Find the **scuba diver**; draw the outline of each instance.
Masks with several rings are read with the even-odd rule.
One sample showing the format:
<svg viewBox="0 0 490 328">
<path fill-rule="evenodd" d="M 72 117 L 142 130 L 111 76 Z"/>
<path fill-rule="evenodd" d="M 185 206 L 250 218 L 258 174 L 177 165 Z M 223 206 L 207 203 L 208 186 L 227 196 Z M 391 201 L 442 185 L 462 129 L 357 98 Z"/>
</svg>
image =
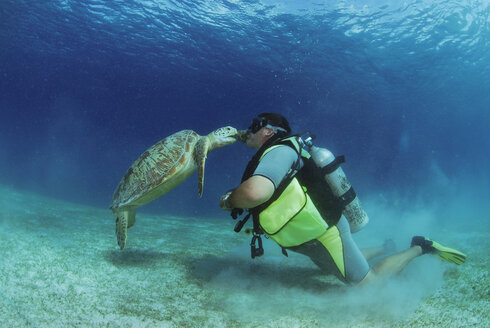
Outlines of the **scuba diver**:
<svg viewBox="0 0 490 328">
<path fill-rule="evenodd" d="M 404 251 L 388 256 L 373 267 L 369 266 L 367 260 L 393 248 L 393 242 L 386 242 L 382 247 L 360 250 L 350 234 L 360 229 L 366 224 L 368 219 L 340 166 L 344 160 L 343 156 L 335 157 L 327 150 L 312 145 L 312 137 L 308 135 L 292 135 L 289 123 L 282 115 L 274 113 L 263 113 L 254 118 L 245 140 L 246 145 L 257 150 L 246 168 L 239 186 L 220 197 L 220 208 L 230 212 L 234 220 L 246 210 L 248 214 L 235 227 L 235 231 L 239 232 L 247 220 L 252 216 L 253 224 L 251 250 L 252 258 L 263 254 L 261 235 L 265 235 L 281 246 L 284 255 L 291 251 L 306 255 L 321 269 L 327 273 L 334 274 L 343 282 L 349 284 L 362 284 L 373 281 L 376 277 L 394 275 L 400 272 L 415 258 L 423 254 L 430 253 L 439 257 L 443 260 L 459 264 L 465 261 L 466 255 L 456 250 L 445 247 L 436 242 L 421 236 L 413 237 L 410 247 Z"/>
</svg>

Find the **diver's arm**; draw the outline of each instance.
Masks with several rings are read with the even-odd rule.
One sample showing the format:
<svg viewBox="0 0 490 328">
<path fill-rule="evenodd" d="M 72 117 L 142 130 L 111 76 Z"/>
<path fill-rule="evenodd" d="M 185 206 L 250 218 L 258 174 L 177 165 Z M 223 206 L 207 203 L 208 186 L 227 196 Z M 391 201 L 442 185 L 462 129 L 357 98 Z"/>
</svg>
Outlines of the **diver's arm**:
<svg viewBox="0 0 490 328">
<path fill-rule="evenodd" d="M 292 148 L 285 145 L 281 145 L 271 150 L 264 155 L 251 177 L 246 180 L 233 191 L 228 193 L 221 197 L 220 202 L 220 207 L 224 210 L 231 210 L 234 208 L 251 209 L 269 200 L 272 196 L 276 188 L 286 176 L 298 157 L 297 152 Z"/>
<path fill-rule="evenodd" d="M 232 192 L 228 198 L 221 202 L 220 201 L 222 209 L 243 208 L 253 208 L 267 201 L 273 195 L 275 188 L 273 182 L 264 176 L 254 175 L 241 184 Z"/>
</svg>

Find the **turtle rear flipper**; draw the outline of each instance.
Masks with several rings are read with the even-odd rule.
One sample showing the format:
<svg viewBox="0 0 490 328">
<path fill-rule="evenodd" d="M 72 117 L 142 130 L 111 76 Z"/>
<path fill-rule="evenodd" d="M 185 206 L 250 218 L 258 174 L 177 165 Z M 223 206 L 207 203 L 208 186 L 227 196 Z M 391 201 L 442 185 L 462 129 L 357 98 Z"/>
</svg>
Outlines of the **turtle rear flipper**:
<svg viewBox="0 0 490 328">
<path fill-rule="evenodd" d="M 198 188 L 199 196 L 202 197 L 204 181 L 204 176 L 205 164 L 207 156 L 208 151 L 210 146 L 210 140 L 206 137 L 202 137 L 196 144 L 193 154 L 194 160 L 197 165 L 198 177 Z"/>
<path fill-rule="evenodd" d="M 127 237 L 127 229 L 133 225 L 135 221 L 135 210 L 134 209 L 130 210 L 124 210 L 117 212 L 116 225 L 116 233 L 118 244 L 121 250 L 123 250 L 125 246 Z"/>
</svg>

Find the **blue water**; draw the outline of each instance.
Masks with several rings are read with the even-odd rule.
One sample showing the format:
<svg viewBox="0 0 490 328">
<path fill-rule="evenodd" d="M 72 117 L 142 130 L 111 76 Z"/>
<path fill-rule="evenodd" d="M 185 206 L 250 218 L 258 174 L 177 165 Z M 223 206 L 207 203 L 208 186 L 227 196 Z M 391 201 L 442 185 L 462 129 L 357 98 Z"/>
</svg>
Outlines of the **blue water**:
<svg viewBox="0 0 490 328">
<path fill-rule="evenodd" d="M 155 1 L 118 0 L 40 1 L 2 0 L 0 7 L 0 184 L 83 204 L 107 207 L 119 180 L 134 160 L 149 146 L 176 131 L 190 128 L 203 135 L 218 127 L 229 125 L 244 129 L 255 114 L 266 111 L 279 112 L 288 117 L 295 132 L 309 130 L 317 135 L 317 143 L 347 157 L 344 168 L 360 196 L 394 192 L 407 199 L 421 197 L 420 190 L 430 188 L 429 198 L 445 192 L 449 184 L 459 184 L 464 191 L 488 200 L 490 144 L 490 3 L 486 0 L 448 1 L 356 1 L 277 1 L 273 0 L 225 1 Z M 197 178 L 193 177 L 164 197 L 147 206 L 148 210 L 187 215 L 214 215 L 218 213 L 217 200 L 222 193 L 237 184 L 252 150 L 238 144 L 212 152 L 207 159 L 204 199 L 197 197 Z"/>
</svg>

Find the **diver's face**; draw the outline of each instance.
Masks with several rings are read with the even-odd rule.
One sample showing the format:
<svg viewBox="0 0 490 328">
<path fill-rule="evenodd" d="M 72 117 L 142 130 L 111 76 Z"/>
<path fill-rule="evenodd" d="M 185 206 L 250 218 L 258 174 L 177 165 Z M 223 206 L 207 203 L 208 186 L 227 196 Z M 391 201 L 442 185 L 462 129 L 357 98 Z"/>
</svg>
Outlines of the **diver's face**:
<svg viewBox="0 0 490 328">
<path fill-rule="evenodd" d="M 258 131 L 255 133 L 253 133 L 249 132 L 245 141 L 246 145 L 251 148 L 256 148 L 255 146 L 257 143 L 257 135 Z"/>
<path fill-rule="evenodd" d="M 275 132 L 271 129 L 265 127 L 261 128 L 255 133 L 249 132 L 246 141 L 245 140 L 246 145 L 250 147 L 258 150 L 274 133 Z"/>
</svg>

